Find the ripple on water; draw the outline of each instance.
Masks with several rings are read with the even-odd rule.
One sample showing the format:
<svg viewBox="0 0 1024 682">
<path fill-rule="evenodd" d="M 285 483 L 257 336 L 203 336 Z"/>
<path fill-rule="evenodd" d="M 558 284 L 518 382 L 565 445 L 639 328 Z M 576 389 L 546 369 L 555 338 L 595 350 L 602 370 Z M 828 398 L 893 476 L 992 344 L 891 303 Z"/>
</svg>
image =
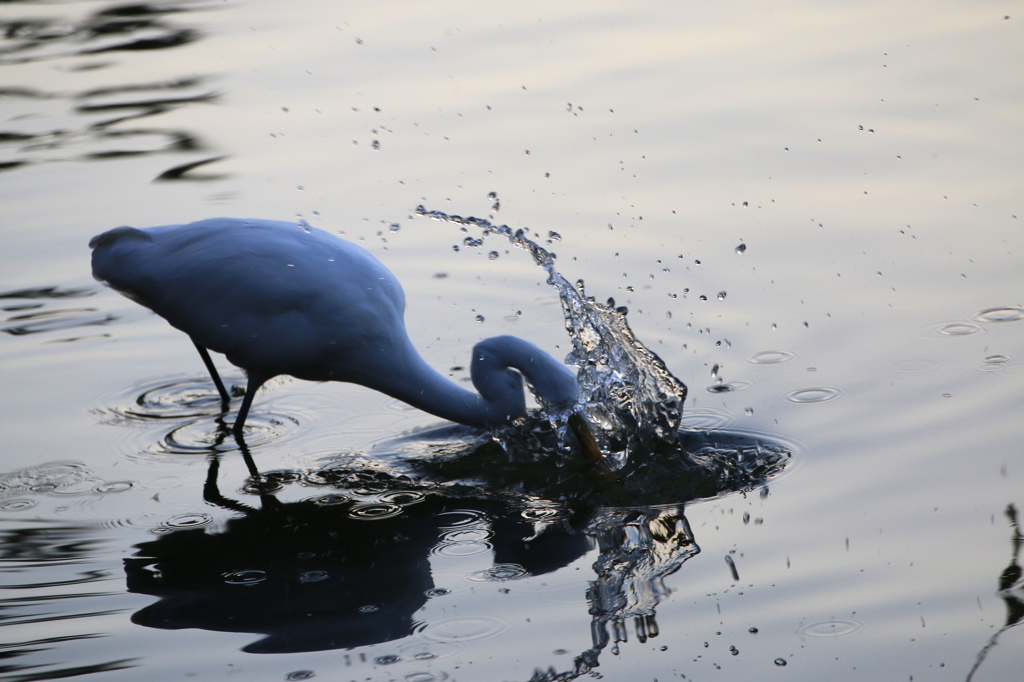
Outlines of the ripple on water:
<svg viewBox="0 0 1024 682">
<path fill-rule="evenodd" d="M 744 390 L 753 386 L 753 382 L 743 381 L 735 381 L 710 385 L 705 389 L 711 393 L 724 393 Z"/>
<path fill-rule="evenodd" d="M 787 401 L 799 404 L 820 403 L 833 400 L 844 394 L 841 389 L 830 387 L 813 387 L 793 391 L 784 395 Z"/>
<path fill-rule="evenodd" d="M 443 512 L 438 514 L 434 517 L 439 523 L 440 528 L 445 529 L 454 529 L 486 523 L 487 519 L 486 515 L 482 512 L 471 509 L 460 509 Z"/>
<path fill-rule="evenodd" d="M 0 500 L 0 512 L 16 512 L 25 511 L 34 508 L 38 503 L 37 501 L 29 498 L 10 498 L 12 499 Z"/>
<path fill-rule="evenodd" d="M 1024 308 L 1018 307 L 995 307 L 981 310 L 973 314 L 971 318 L 978 321 L 988 323 L 998 323 L 1018 321 L 1024 319 Z"/>
<path fill-rule="evenodd" d="M 229 572 L 222 575 L 225 583 L 232 585 L 254 585 L 265 581 L 268 577 L 266 571 L 255 569 L 246 569 Z"/>
<path fill-rule="evenodd" d="M 929 323 L 915 329 L 913 335 L 918 338 L 928 339 L 957 338 L 971 336 L 984 333 L 986 329 L 980 324 L 966 320 L 953 320 Z"/>
<path fill-rule="evenodd" d="M 218 415 L 189 421 L 171 430 L 161 441 L 158 449 L 165 454 L 177 454 L 192 455 L 233 450 L 237 448 L 237 443 L 228 431 L 229 425 L 233 422 L 233 418 L 223 418 Z M 252 449 L 278 440 L 287 432 L 297 430 L 299 423 L 293 416 L 262 412 L 257 415 L 251 415 L 247 418 L 244 430 L 245 443 Z"/>
<path fill-rule="evenodd" d="M 720 429 L 726 427 L 733 421 L 733 415 L 727 410 L 723 408 L 716 408 L 702 407 L 700 408 L 688 409 L 684 411 L 680 424 L 681 429 L 687 430 Z"/>
<path fill-rule="evenodd" d="M 488 553 L 493 549 L 490 539 L 492 534 L 490 530 L 485 528 L 464 527 L 448 531 L 441 536 L 438 541 L 430 550 L 430 555 L 457 558 L 471 557 Z"/>
<path fill-rule="evenodd" d="M 177 419 L 221 414 L 222 402 L 212 380 L 189 377 L 173 379 L 164 378 L 136 384 L 129 389 L 116 394 L 111 398 L 115 404 L 108 411 L 127 420 L 144 420 Z"/>
<path fill-rule="evenodd" d="M 513 580 L 529 576 L 530 574 L 525 568 L 518 564 L 510 563 L 505 563 L 501 564 L 496 564 L 486 569 L 472 572 L 466 575 L 466 580 L 473 582 L 501 582 Z"/>
<path fill-rule="evenodd" d="M 396 504 L 382 504 L 361 504 L 353 506 L 348 512 L 348 516 L 353 519 L 370 521 L 388 519 L 401 515 L 404 511 L 404 507 Z"/>
<path fill-rule="evenodd" d="M 504 634 L 510 630 L 509 624 L 500 618 L 485 616 L 455 616 L 437 620 L 420 626 L 418 634 L 424 638 L 436 642 L 461 644 L 495 637 Z"/>
<path fill-rule="evenodd" d="M 746 362 L 753 364 L 774 364 L 783 363 L 791 360 L 796 357 L 795 353 L 783 350 L 769 350 L 756 353 L 747 357 Z"/>
<path fill-rule="evenodd" d="M 213 517 L 208 514 L 200 512 L 188 512 L 169 517 L 161 525 L 151 530 L 156 534 L 162 534 L 182 530 L 186 530 L 206 526 L 213 522 Z"/>
<path fill-rule="evenodd" d="M 834 619 L 802 624 L 795 631 L 798 636 L 805 638 L 821 639 L 834 638 L 860 633 L 865 627 L 864 623 L 851 619 Z"/>
<path fill-rule="evenodd" d="M 422 671 L 407 674 L 403 678 L 404 682 L 441 682 L 450 678 L 444 671 L 434 672 Z"/>
<path fill-rule="evenodd" d="M 930 358 L 913 358 L 896 361 L 886 366 L 889 370 L 900 373 L 909 373 L 907 374 L 929 371 L 936 368 L 940 365 L 940 361 Z"/>
</svg>

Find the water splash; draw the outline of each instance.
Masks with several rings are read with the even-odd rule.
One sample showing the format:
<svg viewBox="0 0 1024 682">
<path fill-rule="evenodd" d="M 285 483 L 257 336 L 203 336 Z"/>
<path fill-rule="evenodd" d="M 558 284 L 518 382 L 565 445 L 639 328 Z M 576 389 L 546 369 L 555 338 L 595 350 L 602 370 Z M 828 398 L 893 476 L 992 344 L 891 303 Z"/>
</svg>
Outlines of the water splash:
<svg viewBox="0 0 1024 682">
<path fill-rule="evenodd" d="M 591 426 L 609 466 L 615 470 L 624 466 L 631 452 L 654 445 L 671 445 L 676 442 L 687 388 L 667 368 L 660 358 L 637 339 L 628 325 L 626 308 L 616 306 L 612 298 L 603 304 L 586 295 L 582 281 L 571 284 L 554 267 L 555 255 L 528 238 L 524 229 L 514 230 L 506 225 L 496 225 L 485 219 L 452 215 L 418 206 L 416 214 L 466 227 L 478 228 L 484 233 L 503 237 L 515 246 L 525 250 L 548 275 L 547 283 L 556 289 L 561 301 L 566 328 L 573 346 L 565 362 L 578 368 L 579 397 L 574 411 L 582 413 Z M 556 411 L 554 421 L 559 424 L 560 433 L 564 433 L 569 414 L 559 415 Z M 550 406 L 543 405 L 551 415 Z"/>
</svg>

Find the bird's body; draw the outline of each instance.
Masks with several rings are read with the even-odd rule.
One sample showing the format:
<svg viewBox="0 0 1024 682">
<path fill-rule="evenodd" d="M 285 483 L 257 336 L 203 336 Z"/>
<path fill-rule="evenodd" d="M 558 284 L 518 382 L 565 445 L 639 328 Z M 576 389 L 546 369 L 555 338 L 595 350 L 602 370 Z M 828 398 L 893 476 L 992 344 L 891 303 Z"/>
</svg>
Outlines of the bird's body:
<svg viewBox="0 0 1024 682">
<path fill-rule="evenodd" d="M 575 372 L 532 344 L 509 335 L 481 341 L 474 349 L 470 373 L 479 394 L 461 388 L 429 367 L 414 348 L 404 326 L 404 291 L 395 276 L 366 250 L 319 229 L 287 222 L 218 218 L 193 223 L 140 229 L 121 226 L 91 239 L 93 276 L 163 317 L 194 340 L 224 399 L 228 398 L 205 349 L 221 353 L 248 374 L 248 389 L 234 428 L 240 433 L 256 390 L 271 377 L 285 374 L 311 381 L 341 381 L 359 384 L 382 392 L 442 418 L 476 427 L 491 428 L 521 417 L 526 411 L 521 372 L 543 401 L 558 407 L 570 407 L 576 400 Z"/>
</svg>

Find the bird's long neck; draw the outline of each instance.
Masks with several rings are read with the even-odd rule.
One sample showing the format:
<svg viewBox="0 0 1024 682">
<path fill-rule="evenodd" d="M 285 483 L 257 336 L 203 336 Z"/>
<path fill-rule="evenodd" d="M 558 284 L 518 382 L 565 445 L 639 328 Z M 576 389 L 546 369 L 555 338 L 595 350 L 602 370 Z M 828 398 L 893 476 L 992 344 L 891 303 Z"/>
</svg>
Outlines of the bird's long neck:
<svg viewBox="0 0 1024 682">
<path fill-rule="evenodd" d="M 394 358 L 396 371 L 385 377 L 379 377 L 371 387 L 423 411 L 444 419 L 477 428 L 489 428 L 518 417 L 525 412 L 525 401 L 520 413 L 506 414 L 500 407 L 496 409 L 477 393 L 461 387 L 434 369 L 410 346 L 409 352 L 400 358 Z M 519 392 L 522 401 L 522 387 Z"/>
<path fill-rule="evenodd" d="M 559 408 L 569 407 L 575 402 L 577 393 L 575 373 L 533 344 L 510 335 L 483 340 L 473 348 L 471 371 L 473 383 L 479 393 L 474 393 L 459 386 L 430 367 L 409 343 L 391 357 L 391 371 L 366 384 L 412 406 L 444 419 L 479 428 L 490 428 L 507 423 L 526 414 L 523 376 L 527 379 L 546 407 Z"/>
</svg>

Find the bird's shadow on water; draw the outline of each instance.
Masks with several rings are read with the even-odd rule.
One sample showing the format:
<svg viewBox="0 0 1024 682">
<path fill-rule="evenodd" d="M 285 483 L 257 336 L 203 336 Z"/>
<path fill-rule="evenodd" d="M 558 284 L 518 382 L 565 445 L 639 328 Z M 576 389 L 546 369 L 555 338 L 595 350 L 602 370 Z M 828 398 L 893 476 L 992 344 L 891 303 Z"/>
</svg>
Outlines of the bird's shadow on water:
<svg viewBox="0 0 1024 682">
<path fill-rule="evenodd" d="M 448 553 L 458 557 L 461 543 L 484 543 L 491 565 L 464 578 L 476 582 L 505 582 L 552 574 L 596 550 L 592 574 L 578 586 L 589 606 L 579 626 L 592 632 L 592 647 L 580 653 L 567 671 L 536 671 L 533 680 L 575 679 L 596 668 L 601 651 L 626 639 L 626 625 L 632 620 L 639 640 L 657 636 L 656 607 L 670 593 L 661 582 L 700 551 L 683 511 L 688 500 L 725 494 L 727 485 L 744 484 L 735 490 L 749 490 L 780 470 L 789 454 L 784 446 L 751 436 L 708 432 L 684 434 L 685 458 L 651 454 L 609 479 L 580 464 L 521 460 L 487 437 L 466 440 L 465 430 L 440 430 L 394 441 L 420 453 L 393 467 L 365 456 L 325 457 L 325 466 L 260 473 L 243 440 L 237 442 L 250 473 L 236 493 L 222 493 L 219 471 L 224 452 L 211 453 L 203 495 L 206 502 L 237 513 L 221 527 L 178 530 L 138 545 L 136 555 L 125 561 L 128 591 L 156 596 L 158 600 L 132 615 L 135 624 L 162 629 L 195 628 L 260 635 L 243 650 L 253 653 L 281 653 L 353 648 L 405 639 L 431 641 L 428 602 L 448 597 L 450 590 L 435 584 L 430 561 Z M 727 449 L 735 459 L 727 478 L 715 486 L 708 462 L 714 449 L 720 459 Z M 298 501 L 281 501 L 297 489 L 311 492 Z"/>
</svg>

